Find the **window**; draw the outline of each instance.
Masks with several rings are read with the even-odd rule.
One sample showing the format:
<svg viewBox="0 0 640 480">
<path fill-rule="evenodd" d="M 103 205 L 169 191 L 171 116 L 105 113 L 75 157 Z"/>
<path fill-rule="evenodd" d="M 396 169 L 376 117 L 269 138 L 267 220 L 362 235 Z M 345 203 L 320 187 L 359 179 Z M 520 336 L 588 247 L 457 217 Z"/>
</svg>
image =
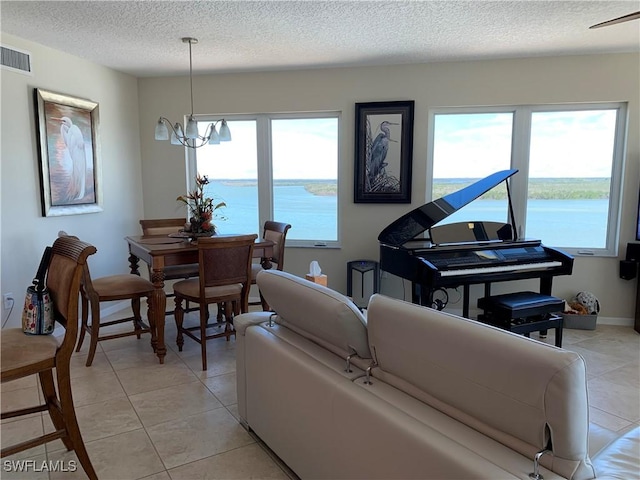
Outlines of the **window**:
<svg viewBox="0 0 640 480">
<path fill-rule="evenodd" d="M 511 180 L 511 194 L 519 238 L 540 239 L 545 245 L 562 248 L 574 254 L 615 255 L 619 228 L 620 191 L 626 116 L 626 104 L 610 104 L 568 105 L 459 109 L 439 109 L 430 113 L 429 186 L 428 198 L 435 199 L 461 188 L 496 171 L 512 168 L 520 170 Z M 449 217 L 441 223 L 475 220 L 508 221 L 506 188 L 495 188 Z"/>
<path fill-rule="evenodd" d="M 272 114 L 225 116 L 232 134 L 232 141 L 203 147 L 189 153 L 189 179 L 194 178 L 196 172 L 209 177 L 209 193 L 215 199 L 226 202 L 223 221 L 217 221 L 216 225 L 221 233 L 262 233 L 262 225 L 268 219 L 292 224 L 287 236 L 287 243 L 295 246 L 338 245 L 338 213 L 337 190 L 338 156 L 338 127 L 339 115 L 335 113 L 315 113 L 311 114 Z M 201 134 L 215 118 L 202 116 L 198 118 Z"/>
</svg>

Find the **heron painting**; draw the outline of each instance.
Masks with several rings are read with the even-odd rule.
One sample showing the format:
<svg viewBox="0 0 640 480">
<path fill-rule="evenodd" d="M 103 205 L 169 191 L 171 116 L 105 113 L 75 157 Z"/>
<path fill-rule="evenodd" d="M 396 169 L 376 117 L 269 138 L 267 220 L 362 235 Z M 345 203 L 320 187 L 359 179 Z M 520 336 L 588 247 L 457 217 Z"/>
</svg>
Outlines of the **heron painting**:
<svg viewBox="0 0 640 480">
<path fill-rule="evenodd" d="M 406 102 L 381 102 L 362 104 L 356 104 L 356 173 L 354 202 L 359 203 L 410 203 L 413 109 L 413 101 Z"/>
<path fill-rule="evenodd" d="M 98 183 L 99 173 L 97 138 L 97 127 L 98 119 L 97 104 L 90 101 L 36 89 L 36 98 L 38 109 L 38 122 L 41 156 L 40 163 L 43 206 L 43 216 L 50 216 L 101 211 L 100 191 Z"/>
</svg>

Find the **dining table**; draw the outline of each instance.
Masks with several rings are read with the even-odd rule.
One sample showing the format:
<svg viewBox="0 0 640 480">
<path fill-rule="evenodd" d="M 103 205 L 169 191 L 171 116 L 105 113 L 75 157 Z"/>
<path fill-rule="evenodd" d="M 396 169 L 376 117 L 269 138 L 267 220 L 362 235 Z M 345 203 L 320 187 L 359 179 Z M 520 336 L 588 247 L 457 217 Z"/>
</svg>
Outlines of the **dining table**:
<svg viewBox="0 0 640 480">
<path fill-rule="evenodd" d="M 153 284 L 154 290 L 149 303 L 149 322 L 151 329 L 151 345 L 159 360 L 159 364 L 163 364 L 166 353 L 166 348 L 164 336 L 166 300 L 164 267 L 194 264 L 198 264 L 198 248 L 197 241 L 180 235 L 171 234 L 165 235 L 152 235 L 130 236 L 124 237 L 128 244 L 129 254 L 128 260 L 132 274 L 140 275 L 139 264 L 140 259 L 149 266 L 150 280 Z M 253 258 L 259 258 L 264 269 L 268 269 L 272 267 L 270 259 L 273 257 L 274 241 L 258 238 L 254 244 Z"/>
</svg>

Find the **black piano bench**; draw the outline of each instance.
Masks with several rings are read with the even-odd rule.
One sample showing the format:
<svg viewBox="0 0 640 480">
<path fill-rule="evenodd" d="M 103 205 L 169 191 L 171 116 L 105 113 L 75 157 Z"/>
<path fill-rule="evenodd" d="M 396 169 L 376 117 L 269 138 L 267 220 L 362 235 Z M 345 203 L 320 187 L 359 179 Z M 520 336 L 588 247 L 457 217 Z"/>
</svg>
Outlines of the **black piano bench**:
<svg viewBox="0 0 640 480">
<path fill-rule="evenodd" d="M 562 347 L 563 318 L 561 314 L 564 307 L 564 301 L 552 296 L 526 291 L 486 297 L 478 299 L 478 307 L 486 312 L 478 316 L 479 321 L 516 333 L 529 337 L 531 332 L 544 331 L 555 327 L 555 346 Z"/>
</svg>

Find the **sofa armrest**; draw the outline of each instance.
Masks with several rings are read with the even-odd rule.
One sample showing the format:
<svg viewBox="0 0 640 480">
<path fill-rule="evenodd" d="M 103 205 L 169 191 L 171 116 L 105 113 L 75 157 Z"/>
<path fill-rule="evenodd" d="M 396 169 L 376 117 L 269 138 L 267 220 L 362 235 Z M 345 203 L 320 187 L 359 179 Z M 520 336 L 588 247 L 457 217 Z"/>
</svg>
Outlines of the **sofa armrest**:
<svg viewBox="0 0 640 480">
<path fill-rule="evenodd" d="M 241 335 L 244 336 L 247 328 L 253 325 L 256 325 L 264 322 L 268 322 L 270 317 L 275 314 L 271 312 L 251 312 L 249 313 L 241 314 L 234 318 L 233 324 L 237 335 Z"/>
</svg>

